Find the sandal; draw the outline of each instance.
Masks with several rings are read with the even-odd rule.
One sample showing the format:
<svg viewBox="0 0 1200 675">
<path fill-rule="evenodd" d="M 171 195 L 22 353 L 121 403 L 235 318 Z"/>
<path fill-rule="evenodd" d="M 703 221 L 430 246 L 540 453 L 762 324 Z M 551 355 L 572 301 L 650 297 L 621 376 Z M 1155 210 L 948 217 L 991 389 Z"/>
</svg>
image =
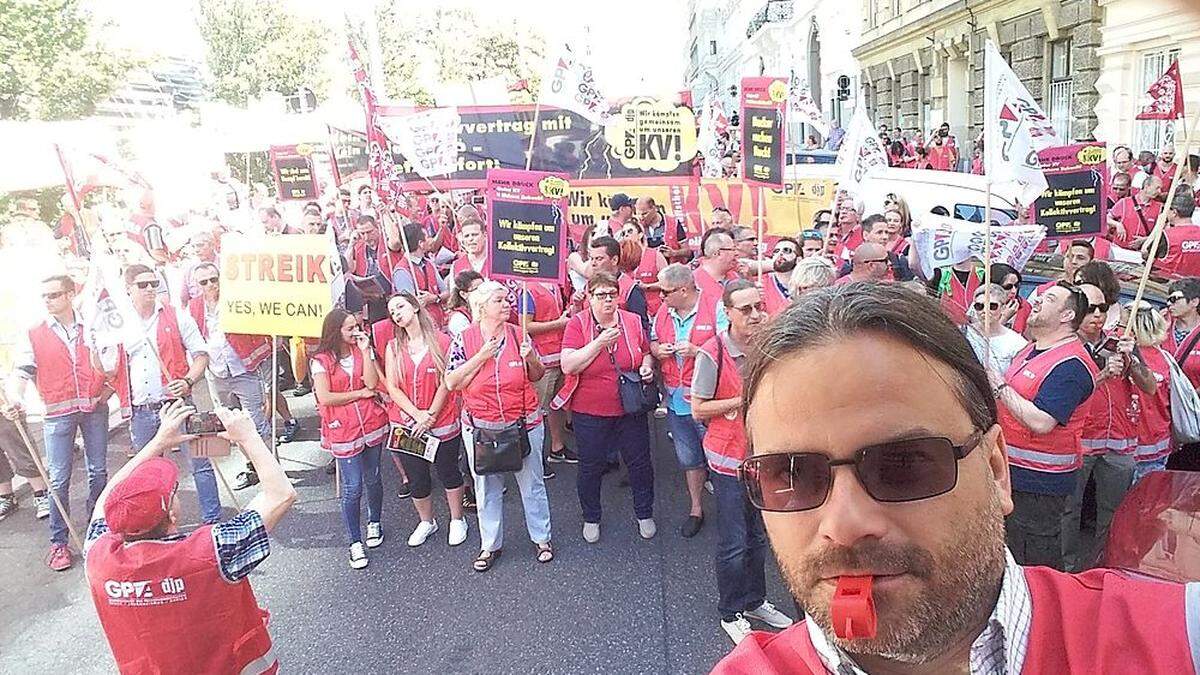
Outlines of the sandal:
<svg viewBox="0 0 1200 675">
<path fill-rule="evenodd" d="M 481 551 L 477 557 L 473 562 L 472 567 L 477 572 L 487 572 L 501 555 L 502 550 L 494 551 Z"/>
<path fill-rule="evenodd" d="M 551 542 L 547 542 L 543 544 L 537 544 L 537 554 L 536 558 L 538 563 L 547 563 L 553 560 L 554 556 L 553 548 Z"/>
</svg>

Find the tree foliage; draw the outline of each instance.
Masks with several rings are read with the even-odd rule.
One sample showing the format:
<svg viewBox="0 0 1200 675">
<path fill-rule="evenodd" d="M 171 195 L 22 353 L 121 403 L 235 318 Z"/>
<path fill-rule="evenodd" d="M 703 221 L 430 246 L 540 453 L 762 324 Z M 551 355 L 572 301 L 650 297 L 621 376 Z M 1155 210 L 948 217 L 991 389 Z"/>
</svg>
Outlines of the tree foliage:
<svg viewBox="0 0 1200 675">
<path fill-rule="evenodd" d="M 128 55 L 101 43 L 90 14 L 81 8 L 79 0 L 0 0 L 0 119 L 35 119 L 54 120 L 86 117 L 113 92 L 135 61 Z"/>
<path fill-rule="evenodd" d="M 271 91 L 292 96 L 300 86 L 309 87 L 321 100 L 329 84 L 323 61 L 329 46 L 329 30 L 317 21 L 297 16 L 289 11 L 281 0 L 199 0 L 199 28 L 207 50 L 207 63 L 212 76 L 212 90 L 215 97 L 234 105 L 244 105 Z"/>
</svg>

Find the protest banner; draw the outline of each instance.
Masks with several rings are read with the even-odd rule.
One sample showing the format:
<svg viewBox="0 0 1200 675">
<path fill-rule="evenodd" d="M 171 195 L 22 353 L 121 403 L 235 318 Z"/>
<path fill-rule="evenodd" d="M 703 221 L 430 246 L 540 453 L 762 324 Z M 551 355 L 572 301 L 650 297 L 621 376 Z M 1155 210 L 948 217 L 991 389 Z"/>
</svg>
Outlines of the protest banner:
<svg viewBox="0 0 1200 675">
<path fill-rule="evenodd" d="M 322 321 L 333 306 L 333 282 L 340 273 L 340 263 L 330 256 L 330 241 L 328 235 L 281 235 L 261 237 L 227 234 L 222 240 L 220 325 L 224 332 L 257 335 L 282 335 L 319 338 Z"/>
<path fill-rule="evenodd" d="M 766 234 L 770 236 L 796 237 L 802 230 L 809 229 L 818 210 L 829 207 L 833 197 L 836 183 L 832 180 L 816 179 L 802 179 L 786 183 L 782 189 L 772 189 L 765 191 L 764 202 Z"/>
<path fill-rule="evenodd" d="M 769 187 L 782 188 L 783 180 L 785 149 L 784 144 L 786 103 L 788 96 L 788 78 L 774 77 L 747 77 L 741 81 L 743 167 L 742 176 L 747 183 Z"/>
<path fill-rule="evenodd" d="M 457 168 L 460 118 L 456 108 L 434 108 L 402 117 L 386 117 L 381 120 L 385 133 L 400 149 L 418 175 L 426 179 L 453 173 Z"/>
<path fill-rule="evenodd" d="M 567 251 L 567 197 L 568 183 L 565 174 L 509 169 L 494 169 L 488 172 L 486 190 L 489 230 L 488 238 L 490 248 L 488 278 L 503 281 L 525 281 L 534 280 L 565 284 Z"/>
<path fill-rule="evenodd" d="M 268 152 L 279 199 L 287 201 L 296 200 L 309 201 L 318 199 L 319 193 L 311 159 L 312 147 L 306 143 L 297 145 L 271 146 Z"/>
<path fill-rule="evenodd" d="M 1102 142 L 1091 142 L 1044 149 L 1038 152 L 1038 159 L 1048 187 L 1034 203 L 1035 221 L 1047 228 L 1047 238 L 1087 236 L 1098 234 L 1106 230 L 1106 210 L 1109 175 L 1106 144 Z"/>
<path fill-rule="evenodd" d="M 913 244 L 916 248 L 924 277 L 931 278 L 937 268 L 955 264 L 973 257 L 983 261 L 988 258 L 987 232 L 990 228 L 990 261 L 1008 264 L 1019 270 L 1023 268 L 1046 235 L 1045 228 L 1039 225 L 990 227 L 982 223 L 974 223 L 926 213 L 922 218 L 922 225 L 913 230 Z"/>
</svg>

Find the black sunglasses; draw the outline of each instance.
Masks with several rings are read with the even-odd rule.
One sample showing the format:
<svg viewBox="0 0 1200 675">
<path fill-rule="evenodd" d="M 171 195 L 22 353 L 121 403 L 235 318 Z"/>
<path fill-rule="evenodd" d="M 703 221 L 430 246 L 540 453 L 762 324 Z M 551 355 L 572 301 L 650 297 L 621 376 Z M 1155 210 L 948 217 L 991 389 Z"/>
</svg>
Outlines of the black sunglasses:
<svg viewBox="0 0 1200 675">
<path fill-rule="evenodd" d="M 53 292 L 43 293 L 42 297 L 47 300 L 55 300 L 61 297 L 66 294 L 66 291 L 57 291 Z"/>
<path fill-rule="evenodd" d="M 852 465 L 856 477 L 868 495 L 877 501 L 887 503 L 911 502 L 945 494 L 956 487 L 958 474 L 957 463 L 979 445 L 983 434 L 976 431 L 961 445 L 955 445 L 949 438 L 933 437 L 898 440 L 858 449 L 853 459 L 833 460 L 820 453 L 796 452 L 761 455 L 748 458 L 739 465 L 738 476 L 752 505 L 763 511 L 794 512 L 816 509 L 826 502 L 833 485 L 833 466 Z"/>
<path fill-rule="evenodd" d="M 154 289 L 159 288 L 159 281 L 156 280 L 152 281 L 147 281 L 135 282 L 135 286 L 141 290 Z"/>
<path fill-rule="evenodd" d="M 1002 284 L 1001 283 L 1001 287 L 1005 290 L 1012 290 L 1018 287 L 1019 282 L 1012 283 Z"/>
<path fill-rule="evenodd" d="M 1180 300 L 1184 300 L 1186 296 L 1181 292 L 1171 293 L 1167 298 L 1168 302 L 1175 302 Z"/>
<path fill-rule="evenodd" d="M 990 302 L 985 304 L 987 304 L 990 311 L 996 311 L 1000 308 L 1000 304 L 995 302 Z M 981 302 L 976 302 L 972 305 L 976 311 L 983 311 L 985 303 Z"/>
<path fill-rule="evenodd" d="M 1105 303 L 1093 304 L 1089 303 L 1088 308 L 1088 313 L 1107 313 L 1111 304 Z"/>
<path fill-rule="evenodd" d="M 216 285 L 220 282 L 218 277 L 213 277 L 209 278 L 197 280 L 197 283 L 201 286 L 206 286 L 210 284 Z"/>
</svg>

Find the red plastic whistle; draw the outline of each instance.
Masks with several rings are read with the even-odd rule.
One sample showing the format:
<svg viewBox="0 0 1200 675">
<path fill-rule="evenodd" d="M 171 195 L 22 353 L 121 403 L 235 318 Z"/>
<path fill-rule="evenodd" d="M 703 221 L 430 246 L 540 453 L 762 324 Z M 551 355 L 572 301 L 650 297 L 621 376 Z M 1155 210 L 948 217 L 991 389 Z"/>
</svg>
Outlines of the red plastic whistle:
<svg viewBox="0 0 1200 675">
<path fill-rule="evenodd" d="M 877 619 L 872 594 L 873 576 L 844 576 L 839 577 L 831 605 L 831 615 L 835 633 L 839 639 L 870 639 L 875 637 L 877 628 Z"/>
</svg>

